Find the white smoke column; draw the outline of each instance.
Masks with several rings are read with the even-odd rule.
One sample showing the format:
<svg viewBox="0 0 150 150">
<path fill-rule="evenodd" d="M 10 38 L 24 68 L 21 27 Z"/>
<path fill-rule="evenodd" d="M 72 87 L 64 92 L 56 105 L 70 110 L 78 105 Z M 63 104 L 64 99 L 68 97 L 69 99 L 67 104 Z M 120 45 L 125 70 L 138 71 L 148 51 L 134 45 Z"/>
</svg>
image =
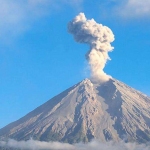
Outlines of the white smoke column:
<svg viewBox="0 0 150 150">
<path fill-rule="evenodd" d="M 74 21 L 69 22 L 68 25 L 68 32 L 71 34 L 73 34 L 75 41 L 79 43 L 85 43 L 89 45 L 90 46 L 90 50 L 88 51 L 86 55 L 86 59 L 87 59 L 91 69 L 91 79 L 94 81 L 99 81 L 104 82 L 108 81 L 111 77 L 104 72 L 103 70 L 108 59 L 110 60 L 109 55 L 108 57 L 108 52 L 113 50 L 115 48 L 113 47 L 112 47 L 110 43 L 114 41 L 114 35 L 112 31 L 108 27 L 104 26 L 101 24 L 96 23 L 94 19 L 88 20 L 87 19 L 84 14 L 85 13 L 81 13 L 72 20 Z"/>
</svg>

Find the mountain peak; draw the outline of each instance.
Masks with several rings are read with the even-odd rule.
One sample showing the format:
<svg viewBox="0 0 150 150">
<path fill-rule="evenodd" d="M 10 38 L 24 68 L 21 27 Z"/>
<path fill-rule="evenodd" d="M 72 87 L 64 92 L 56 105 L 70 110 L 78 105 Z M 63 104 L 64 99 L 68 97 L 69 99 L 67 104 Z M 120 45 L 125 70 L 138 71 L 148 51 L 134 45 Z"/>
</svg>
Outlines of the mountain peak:
<svg viewBox="0 0 150 150">
<path fill-rule="evenodd" d="M 87 79 L 85 79 L 79 83 L 79 86 L 84 85 L 88 86 L 89 87 L 93 87 L 93 82 L 92 84 L 91 80 L 86 78 Z"/>
</svg>

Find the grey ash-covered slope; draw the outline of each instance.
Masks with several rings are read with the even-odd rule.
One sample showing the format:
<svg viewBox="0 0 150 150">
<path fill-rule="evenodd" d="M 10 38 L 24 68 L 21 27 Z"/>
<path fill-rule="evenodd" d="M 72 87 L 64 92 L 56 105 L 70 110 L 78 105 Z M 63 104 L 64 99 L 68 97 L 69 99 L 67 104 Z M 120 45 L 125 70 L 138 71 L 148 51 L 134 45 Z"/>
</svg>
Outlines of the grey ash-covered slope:
<svg viewBox="0 0 150 150">
<path fill-rule="evenodd" d="M 97 84 L 93 84 L 89 79 L 86 79 L 72 87 L 55 97 L 17 121 L 10 124 L 0 130 L 0 139 L 4 139 L 11 138 L 18 140 L 27 140 L 31 138 L 38 140 L 45 141 L 60 141 L 65 142 L 74 143 L 82 141 L 87 142 L 94 138 L 100 139 L 103 141 L 113 140 L 114 141 L 118 141 L 125 138 L 127 142 L 128 141 L 145 142 L 150 141 L 150 99 L 149 97 L 134 89 L 117 80 L 112 79 L 106 83 L 101 85 Z"/>
</svg>

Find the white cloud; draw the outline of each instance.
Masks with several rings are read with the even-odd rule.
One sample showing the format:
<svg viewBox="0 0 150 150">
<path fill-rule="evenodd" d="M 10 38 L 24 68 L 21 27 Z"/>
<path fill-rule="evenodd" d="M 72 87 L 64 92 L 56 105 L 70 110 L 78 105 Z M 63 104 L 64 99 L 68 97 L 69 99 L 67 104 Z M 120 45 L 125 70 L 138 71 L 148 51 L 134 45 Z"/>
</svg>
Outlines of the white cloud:
<svg viewBox="0 0 150 150">
<path fill-rule="evenodd" d="M 41 1 L 42 0 L 37 0 L 35 3 L 35 0 L 22 1 L 18 0 L 0 0 L 0 36 L 7 35 L 14 35 L 19 33 L 29 28 L 31 24 L 34 20 L 42 15 L 44 15 L 44 12 L 40 10 L 44 7 L 46 6 L 46 0 L 43 0 L 42 4 Z"/>
<path fill-rule="evenodd" d="M 104 17 L 107 17 L 112 18 L 110 17 L 116 18 L 120 17 L 124 19 L 136 19 L 149 18 L 150 16 L 150 0 L 120 0 L 122 1 L 114 0 L 105 0 L 107 1 L 103 1 L 100 5 L 100 10 L 102 15 L 103 13 Z"/>
<path fill-rule="evenodd" d="M 52 0 L 0 0 L 0 37 L 7 36 L 15 35 L 19 33 L 22 33 L 22 31 L 26 31 L 27 29 L 31 27 L 34 22 L 41 17 L 42 17 L 50 13 L 55 10 L 59 7 L 60 9 L 62 4 L 73 5 L 73 6 L 78 2 L 79 3 L 83 0 L 77 0 L 77 2 L 75 2 L 75 0 L 54 0 L 56 1 Z"/>
<path fill-rule="evenodd" d="M 11 139 L 6 142 L 4 141 L 0 141 L 0 146 L 4 148 L 13 148 L 31 150 L 43 150 L 41 149 L 50 150 L 148 150 L 150 149 L 150 145 L 146 144 L 127 143 L 126 143 L 122 141 L 117 143 L 111 142 L 106 142 L 106 143 L 98 141 L 99 140 L 94 140 L 91 142 L 85 144 L 81 143 L 80 143 L 73 145 L 65 143 L 55 142 L 43 142 L 31 140 L 27 141 L 21 141 L 19 142 Z"/>
<path fill-rule="evenodd" d="M 61 150 L 66 149 L 64 150 L 69 150 L 73 149 L 73 146 L 69 144 L 56 142 L 43 142 L 31 140 L 27 141 L 21 141 L 19 142 L 11 139 L 6 142 L 2 141 L 0 142 L 0 146 L 5 148 L 9 147 L 10 148 L 25 149 L 34 150 L 32 149 L 37 150 L 39 150 L 46 149 L 44 150 L 48 149 L 46 150 L 50 149 Z"/>
<path fill-rule="evenodd" d="M 120 11 L 121 9 L 121 14 L 126 17 L 139 17 L 150 16 L 150 0 L 143 0 L 145 1 L 141 0 L 129 0 L 124 4 L 122 4 L 124 5 L 119 8 L 121 8 Z"/>
</svg>

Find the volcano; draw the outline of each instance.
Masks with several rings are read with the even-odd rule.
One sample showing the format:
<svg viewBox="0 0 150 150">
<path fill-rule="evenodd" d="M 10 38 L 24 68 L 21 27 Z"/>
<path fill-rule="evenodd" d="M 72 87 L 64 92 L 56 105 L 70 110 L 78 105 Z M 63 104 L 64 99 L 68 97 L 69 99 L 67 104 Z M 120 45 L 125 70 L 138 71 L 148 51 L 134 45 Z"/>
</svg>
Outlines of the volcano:
<svg viewBox="0 0 150 150">
<path fill-rule="evenodd" d="M 9 138 L 14 139 L 19 141 L 24 140 L 33 139 L 43 141 L 58 141 L 71 143 L 84 142 L 88 142 L 94 138 L 103 141 L 110 141 L 108 140 L 116 141 L 125 140 L 128 142 L 136 142 L 141 143 L 146 142 L 150 140 L 150 98 L 144 94 L 138 91 L 115 79 L 110 79 L 109 81 L 102 84 L 97 83 L 93 83 L 88 79 L 84 80 L 56 96 L 34 110 L 22 118 L 8 125 L 0 130 L 0 139 L 5 140 Z"/>
</svg>

